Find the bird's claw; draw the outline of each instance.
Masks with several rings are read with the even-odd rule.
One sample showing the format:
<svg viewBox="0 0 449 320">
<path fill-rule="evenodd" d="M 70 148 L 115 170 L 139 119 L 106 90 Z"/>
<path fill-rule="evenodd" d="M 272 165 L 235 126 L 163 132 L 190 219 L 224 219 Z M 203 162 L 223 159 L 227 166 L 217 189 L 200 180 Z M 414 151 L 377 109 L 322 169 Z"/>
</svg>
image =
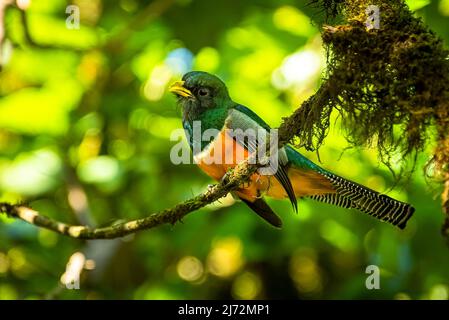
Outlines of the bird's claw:
<svg viewBox="0 0 449 320">
<path fill-rule="evenodd" d="M 221 183 L 224 184 L 228 184 L 230 181 L 230 173 L 229 171 L 225 173 L 221 179 Z"/>
</svg>

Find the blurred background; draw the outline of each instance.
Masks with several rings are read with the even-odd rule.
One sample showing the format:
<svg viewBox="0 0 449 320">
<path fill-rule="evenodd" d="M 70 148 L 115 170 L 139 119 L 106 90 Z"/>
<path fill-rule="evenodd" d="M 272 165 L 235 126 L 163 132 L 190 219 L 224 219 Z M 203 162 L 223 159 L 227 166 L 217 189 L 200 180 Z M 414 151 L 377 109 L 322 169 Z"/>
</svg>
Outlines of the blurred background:
<svg viewBox="0 0 449 320">
<path fill-rule="evenodd" d="M 307 0 L 224 0 L 214 1 L 198 0 L 73 0 L 0 0 L 0 201 L 15 202 L 27 201 L 35 209 L 52 218 L 69 223 L 102 226 L 118 220 L 135 219 L 174 205 L 203 191 L 212 181 L 193 165 L 175 165 L 170 162 L 170 149 L 179 142 L 170 140 L 170 132 L 181 127 L 181 112 L 166 87 L 189 70 L 202 70 L 217 74 L 226 82 L 234 100 L 251 107 L 274 128 L 317 89 L 326 66 L 326 55 L 321 46 L 319 30 L 324 18 L 322 9 L 307 5 Z M 300 200 L 298 214 L 294 213 L 288 201 L 269 201 L 285 222 L 282 231 L 272 228 L 243 205 L 229 197 L 189 215 L 174 226 L 165 225 L 121 239 L 87 242 L 68 238 L 0 215 L 0 299 L 254 299 L 258 298 L 343 299 L 449 299 L 449 250 L 440 234 L 442 219 L 438 183 L 427 182 L 421 169 L 428 159 L 424 152 L 412 178 L 398 186 L 387 168 L 380 164 L 374 149 L 348 150 L 336 114 L 331 129 L 320 152 L 322 166 L 350 179 L 414 205 L 417 211 L 404 232 L 358 212 L 306 200 Z M 449 0 L 409 0 L 408 5 L 449 44 Z M 380 267 L 380 290 L 368 290 L 365 285 L 368 264 Z M 70 291 L 62 283 L 76 271 L 76 261 L 85 265 L 79 280 Z M 306 153 L 313 161 L 318 161 L 316 153 Z M 404 159 L 397 158 L 397 169 Z M 75 22 L 79 9 L 80 24 Z"/>
</svg>

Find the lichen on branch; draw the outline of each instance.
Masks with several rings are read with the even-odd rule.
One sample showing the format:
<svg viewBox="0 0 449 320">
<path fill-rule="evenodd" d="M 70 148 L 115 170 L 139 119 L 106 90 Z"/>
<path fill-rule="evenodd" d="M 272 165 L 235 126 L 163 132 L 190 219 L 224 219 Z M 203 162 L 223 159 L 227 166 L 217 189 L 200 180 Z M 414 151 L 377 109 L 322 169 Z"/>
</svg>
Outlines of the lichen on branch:
<svg viewBox="0 0 449 320">
<path fill-rule="evenodd" d="M 89 240 L 118 238 L 164 224 L 174 224 L 179 221 L 188 214 L 205 206 L 219 199 L 245 182 L 250 176 L 258 168 L 253 165 L 249 165 L 246 161 L 237 166 L 228 176 L 228 179 L 219 184 L 213 186 L 203 193 L 197 196 L 183 202 L 171 208 L 154 213 L 140 219 L 117 223 L 106 227 L 92 228 L 85 226 L 71 225 L 51 219 L 43 215 L 27 206 L 21 204 L 13 205 L 6 203 L 0 203 L 0 213 L 3 213 L 10 217 L 22 220 L 29 223 L 73 238 Z"/>
<path fill-rule="evenodd" d="M 328 132 L 330 115 L 333 110 L 338 110 L 348 142 L 355 147 L 376 146 L 381 160 L 391 168 L 393 155 L 401 155 L 404 170 L 408 159 L 412 159 L 413 164 L 418 154 L 423 151 L 428 143 L 432 142 L 437 146 L 426 168 L 432 168 L 431 176 L 442 180 L 445 186 L 442 199 L 446 220 L 443 233 L 449 235 L 449 51 L 445 49 L 442 40 L 424 24 L 422 20 L 414 15 L 402 0 L 317 0 L 311 2 L 321 5 L 330 17 L 335 17 L 342 12 L 346 24 L 323 27 L 322 38 L 328 53 L 327 80 L 329 96 L 321 105 L 302 109 L 295 116 L 301 121 L 298 136 L 300 142 L 307 150 L 317 150 L 321 145 Z M 378 9 L 378 29 L 366 23 L 373 21 L 372 5 Z"/>
<path fill-rule="evenodd" d="M 434 176 L 442 177 L 446 184 L 442 198 L 446 221 L 443 227 L 443 233 L 449 236 L 449 54 L 441 41 L 419 18 L 415 17 L 402 0 L 319 0 L 311 2 L 321 5 L 330 17 L 342 14 L 346 24 L 324 27 L 322 33 L 323 43 L 328 52 L 328 67 L 326 76 L 316 94 L 309 98 L 290 117 L 285 118 L 279 130 L 279 147 L 297 137 L 300 145 L 309 150 L 317 150 L 322 144 L 329 130 L 331 112 L 336 110 L 340 113 L 347 140 L 355 147 L 376 145 L 381 160 L 389 166 L 391 156 L 399 153 L 405 158 L 423 151 L 426 143 L 433 139 L 437 145 L 432 158 Z M 254 166 L 243 163 L 232 173 L 230 182 L 223 182 L 202 194 L 171 208 L 134 221 L 120 223 L 106 228 L 92 229 L 85 227 L 74 227 L 48 219 L 26 207 L 1 204 L 0 211 L 34 224 L 67 235 L 86 239 L 113 238 L 166 223 L 174 223 L 189 213 L 214 201 L 240 186 L 255 170 Z M 377 6 L 379 14 L 379 28 L 368 28 L 366 24 L 372 13 L 368 10 L 369 6 Z M 437 135 L 432 134 L 431 129 L 436 129 Z"/>
<path fill-rule="evenodd" d="M 220 183 L 211 187 L 203 193 L 197 196 L 183 202 L 171 208 L 154 213 L 140 219 L 123 222 L 100 228 L 92 228 L 84 226 L 71 225 L 51 219 L 43 215 L 27 206 L 21 204 L 15 205 L 7 203 L 0 203 L 0 213 L 4 213 L 10 217 L 20 219 L 31 224 L 74 238 L 90 240 L 101 239 L 111 239 L 125 236 L 143 230 L 150 229 L 163 224 L 174 224 L 179 221 L 188 214 L 197 210 L 225 196 L 230 192 L 238 188 L 245 183 L 257 169 L 257 165 L 252 157 L 258 157 L 257 153 L 255 153 L 226 174 L 226 178 Z M 299 123 L 296 118 L 299 109 L 289 117 L 285 118 L 279 129 L 279 139 L 278 146 L 281 147 L 293 139 L 298 129 Z M 304 108 L 315 108 L 318 104 L 322 103 L 328 94 L 326 90 L 328 86 L 324 84 L 313 96 L 303 103 Z M 266 148 L 268 157 L 270 148 Z"/>
<path fill-rule="evenodd" d="M 311 114 L 307 111 L 308 121 L 318 124 L 312 131 L 309 123 L 302 123 L 303 128 L 299 134 L 300 141 L 310 150 L 318 149 L 326 135 L 331 110 L 336 109 L 340 112 L 347 139 L 355 147 L 376 145 L 380 153 L 381 159 L 387 163 L 393 153 L 399 151 L 403 156 L 422 151 L 426 143 L 432 136 L 429 129 L 436 125 L 440 133 L 449 131 L 447 126 L 449 119 L 449 52 L 444 48 L 441 40 L 418 18 L 413 15 L 402 0 L 353 0 L 351 1 L 336 1 L 342 8 L 347 21 L 346 25 L 325 26 L 322 35 L 323 42 L 328 50 L 329 63 L 327 71 L 331 94 L 326 102 Z M 369 20 L 367 8 L 371 5 L 377 6 L 379 10 L 379 29 L 366 27 L 365 23 Z M 439 160 L 447 163 L 447 159 Z"/>
</svg>

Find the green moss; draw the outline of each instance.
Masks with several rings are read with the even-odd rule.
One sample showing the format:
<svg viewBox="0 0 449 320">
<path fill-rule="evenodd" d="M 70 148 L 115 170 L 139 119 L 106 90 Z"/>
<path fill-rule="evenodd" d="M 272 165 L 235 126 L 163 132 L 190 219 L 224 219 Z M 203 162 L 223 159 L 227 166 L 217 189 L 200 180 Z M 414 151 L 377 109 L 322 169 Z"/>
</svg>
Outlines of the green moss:
<svg viewBox="0 0 449 320">
<path fill-rule="evenodd" d="M 316 7 L 320 9 L 325 13 L 326 22 L 327 21 L 328 21 L 332 18 L 336 18 L 341 11 L 343 3 L 344 5 L 345 0 L 310 0 L 309 5 Z"/>
<path fill-rule="evenodd" d="M 449 116 L 449 70 L 448 51 L 444 49 L 442 42 L 421 20 L 413 15 L 402 1 L 394 0 L 380 0 L 374 1 L 355 0 L 345 1 L 342 6 L 347 24 L 334 27 L 325 27 L 321 37 L 328 50 L 328 65 L 326 99 L 321 105 L 305 106 L 298 117 L 301 124 L 299 139 L 308 150 L 315 150 L 320 146 L 327 132 L 330 113 L 334 108 L 340 112 L 348 141 L 355 146 L 376 145 L 384 162 L 388 164 L 392 154 L 398 151 L 407 156 L 422 151 L 426 143 L 431 136 L 429 127 L 437 126 L 440 141 L 448 141 L 447 137 Z M 380 28 L 368 30 L 365 24 L 367 17 L 366 9 L 369 5 L 378 5 L 380 14 Z M 445 142 L 434 154 L 438 169 L 449 163 L 449 142 Z"/>
</svg>

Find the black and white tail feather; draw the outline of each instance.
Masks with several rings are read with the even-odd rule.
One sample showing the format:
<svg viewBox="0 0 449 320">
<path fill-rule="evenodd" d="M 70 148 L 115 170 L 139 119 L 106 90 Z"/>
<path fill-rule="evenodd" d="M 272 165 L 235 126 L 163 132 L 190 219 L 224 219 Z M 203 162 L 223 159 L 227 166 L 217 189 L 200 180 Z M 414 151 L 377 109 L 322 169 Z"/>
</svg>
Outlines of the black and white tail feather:
<svg viewBox="0 0 449 320">
<path fill-rule="evenodd" d="M 401 229 L 405 228 L 407 222 L 413 214 L 415 210 L 412 206 L 406 203 L 398 201 L 368 188 L 328 172 L 321 173 L 331 182 L 337 193 L 332 193 L 321 195 L 314 195 L 309 197 L 312 199 L 346 208 L 355 208 L 376 218 L 394 225 Z"/>
</svg>

